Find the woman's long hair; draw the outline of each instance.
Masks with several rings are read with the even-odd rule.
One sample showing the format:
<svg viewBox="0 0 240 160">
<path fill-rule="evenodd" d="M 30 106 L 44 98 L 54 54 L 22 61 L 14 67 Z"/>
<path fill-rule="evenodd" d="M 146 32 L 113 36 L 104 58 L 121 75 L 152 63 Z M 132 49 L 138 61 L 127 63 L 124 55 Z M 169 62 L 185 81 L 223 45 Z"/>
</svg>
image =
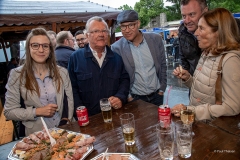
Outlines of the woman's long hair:
<svg viewBox="0 0 240 160">
<path fill-rule="evenodd" d="M 40 35 L 45 36 L 49 39 L 50 45 L 50 53 L 48 58 L 46 61 L 46 65 L 49 71 L 49 76 L 54 80 L 52 81 L 56 82 L 56 88 L 57 92 L 60 92 L 60 88 L 62 83 L 62 79 L 60 74 L 59 69 L 56 63 L 54 51 L 51 41 L 45 29 L 43 28 L 34 28 L 36 29 L 32 29 L 30 33 L 28 35 L 26 40 L 25 51 L 26 58 L 22 70 L 20 74 L 20 85 L 25 85 L 26 90 L 30 91 L 31 93 L 36 92 L 39 97 L 40 97 L 40 92 L 39 87 L 34 74 L 33 67 L 33 60 L 30 53 L 30 41 L 33 36 L 37 36 Z M 23 79 L 27 79 L 26 80 L 25 84 L 23 83 Z"/>
<path fill-rule="evenodd" d="M 223 52 L 224 51 L 235 50 L 239 50 L 240 48 L 240 35 L 238 27 L 236 21 L 232 15 L 227 9 L 221 8 L 217 8 L 206 12 L 201 16 L 211 28 L 213 32 L 218 32 L 218 39 L 216 47 L 211 47 L 205 50 L 206 52 L 210 52 L 215 55 L 217 55 Z"/>
</svg>

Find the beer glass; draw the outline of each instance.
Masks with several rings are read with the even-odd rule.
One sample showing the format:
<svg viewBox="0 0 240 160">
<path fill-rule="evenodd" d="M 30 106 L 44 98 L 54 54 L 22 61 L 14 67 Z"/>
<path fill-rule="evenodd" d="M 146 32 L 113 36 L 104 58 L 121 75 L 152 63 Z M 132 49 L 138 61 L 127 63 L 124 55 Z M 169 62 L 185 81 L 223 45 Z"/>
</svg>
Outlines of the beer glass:
<svg viewBox="0 0 240 160">
<path fill-rule="evenodd" d="M 100 106 L 104 122 L 107 123 L 111 123 L 112 121 L 112 111 L 110 101 L 109 102 L 108 98 L 102 98 L 104 99 L 100 99 Z"/>
<path fill-rule="evenodd" d="M 162 124 L 158 124 L 156 127 L 156 131 L 157 137 L 158 147 L 160 152 L 160 156 L 162 160 L 171 160 L 173 159 L 174 145 L 174 130 L 172 125 L 167 126 L 169 127 L 164 127 L 160 125 Z"/>
<path fill-rule="evenodd" d="M 134 137 L 135 130 L 135 126 L 134 115 L 131 113 L 125 113 L 120 115 L 121 126 L 123 134 L 124 140 L 126 145 L 134 145 L 135 143 L 135 135 Z"/>
<path fill-rule="evenodd" d="M 182 122 L 183 121 L 179 121 L 181 120 L 175 122 L 175 129 L 177 145 L 178 155 L 182 158 L 187 158 L 191 157 L 192 143 L 192 129 L 191 125 L 187 125 Z"/>
</svg>

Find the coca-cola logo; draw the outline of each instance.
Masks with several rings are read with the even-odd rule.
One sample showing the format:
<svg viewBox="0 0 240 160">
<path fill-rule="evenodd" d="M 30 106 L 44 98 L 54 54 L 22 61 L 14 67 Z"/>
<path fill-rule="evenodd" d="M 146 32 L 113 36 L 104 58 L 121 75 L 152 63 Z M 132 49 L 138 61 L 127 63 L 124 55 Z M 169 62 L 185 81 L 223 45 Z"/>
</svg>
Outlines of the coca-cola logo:
<svg viewBox="0 0 240 160">
<path fill-rule="evenodd" d="M 87 120 L 87 116 L 80 116 L 82 117 L 78 117 L 78 121 L 86 121 Z"/>
</svg>

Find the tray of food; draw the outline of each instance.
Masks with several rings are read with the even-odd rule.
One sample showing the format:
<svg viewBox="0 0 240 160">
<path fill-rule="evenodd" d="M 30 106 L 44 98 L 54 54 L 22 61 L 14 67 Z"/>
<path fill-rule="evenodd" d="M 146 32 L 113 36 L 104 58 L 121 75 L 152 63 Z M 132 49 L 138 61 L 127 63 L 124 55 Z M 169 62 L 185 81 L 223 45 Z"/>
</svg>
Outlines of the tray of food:
<svg viewBox="0 0 240 160">
<path fill-rule="evenodd" d="M 95 141 L 95 137 L 91 137 L 90 135 L 74 132 L 58 128 L 51 128 L 53 129 L 49 129 L 49 131 L 52 136 L 56 141 L 57 143 L 53 146 L 51 146 L 50 140 L 45 130 L 36 132 L 32 134 L 31 133 L 28 137 L 24 137 L 22 140 L 15 144 L 8 156 L 8 159 L 13 160 L 34 160 L 49 159 L 53 160 L 66 159 L 71 159 L 84 160 L 93 150 L 93 142 Z"/>
<path fill-rule="evenodd" d="M 103 160 L 101 159 L 106 160 L 139 160 L 137 157 L 132 154 L 128 153 L 102 153 L 97 156 L 91 159 L 92 160 Z"/>
</svg>

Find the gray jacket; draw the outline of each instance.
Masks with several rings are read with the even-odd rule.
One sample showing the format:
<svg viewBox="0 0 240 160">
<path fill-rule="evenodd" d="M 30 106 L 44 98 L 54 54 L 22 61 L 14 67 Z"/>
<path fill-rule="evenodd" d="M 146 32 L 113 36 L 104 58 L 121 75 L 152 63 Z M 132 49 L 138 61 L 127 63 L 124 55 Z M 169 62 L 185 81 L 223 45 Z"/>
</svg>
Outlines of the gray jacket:
<svg viewBox="0 0 240 160">
<path fill-rule="evenodd" d="M 6 101 L 4 107 L 4 114 L 8 120 L 13 120 L 22 121 L 22 122 L 25 127 L 25 129 L 26 135 L 43 129 L 41 121 L 39 117 L 36 118 L 34 117 L 35 113 L 33 113 L 33 108 L 36 107 L 34 108 L 42 107 L 39 97 L 34 91 L 33 93 L 29 92 L 27 94 L 27 99 L 25 96 L 27 91 L 24 85 L 20 86 L 20 71 L 22 70 L 22 66 L 18 67 L 18 68 L 11 70 L 8 82 L 6 86 L 7 91 L 5 95 Z M 73 103 L 73 97 L 71 84 L 67 70 L 65 68 L 59 67 L 60 74 L 64 83 L 61 86 L 60 91 L 58 94 L 56 90 L 56 94 L 58 109 L 59 114 L 62 115 L 63 107 L 64 90 L 65 90 L 68 100 L 68 117 L 71 121 L 72 120 L 74 108 Z M 25 103 L 26 108 L 19 108 L 21 107 L 20 102 L 20 98 L 21 94 L 24 101 L 24 105 Z M 54 81 L 53 82 L 54 86 L 56 85 Z M 23 84 L 25 80 L 24 78 L 23 82 Z"/>
<path fill-rule="evenodd" d="M 147 43 L 153 58 L 158 78 L 159 78 L 160 84 L 160 90 L 165 91 L 167 84 L 167 77 L 166 72 L 167 68 L 166 64 L 165 51 L 161 36 L 155 33 L 148 33 L 144 32 L 146 33 L 142 33 Z M 135 77 L 135 66 L 133 58 L 130 47 L 127 40 L 123 37 L 120 39 L 111 46 L 112 50 L 122 56 L 123 61 L 130 78 L 130 88 L 132 88 Z"/>
</svg>

